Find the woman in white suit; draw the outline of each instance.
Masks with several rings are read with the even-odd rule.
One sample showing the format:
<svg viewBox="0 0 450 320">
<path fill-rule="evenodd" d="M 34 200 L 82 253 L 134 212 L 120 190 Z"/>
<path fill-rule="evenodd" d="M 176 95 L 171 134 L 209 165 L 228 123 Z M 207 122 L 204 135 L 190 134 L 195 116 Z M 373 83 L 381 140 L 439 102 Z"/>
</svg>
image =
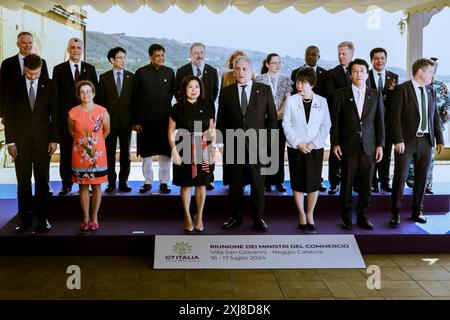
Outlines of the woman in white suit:
<svg viewBox="0 0 450 320">
<path fill-rule="evenodd" d="M 301 230 L 305 230 L 316 231 L 313 214 L 318 197 L 321 184 L 321 175 L 325 142 L 330 130 L 331 124 L 327 102 L 325 98 L 313 93 L 312 89 L 317 82 L 317 77 L 313 68 L 305 67 L 299 70 L 296 76 L 296 86 L 298 93 L 287 98 L 283 122 L 283 128 L 287 140 L 291 187 L 293 191 L 294 199 L 299 212 L 298 219 L 298 225 Z M 304 193 L 307 193 L 307 210 L 305 214 L 304 201 Z"/>
</svg>

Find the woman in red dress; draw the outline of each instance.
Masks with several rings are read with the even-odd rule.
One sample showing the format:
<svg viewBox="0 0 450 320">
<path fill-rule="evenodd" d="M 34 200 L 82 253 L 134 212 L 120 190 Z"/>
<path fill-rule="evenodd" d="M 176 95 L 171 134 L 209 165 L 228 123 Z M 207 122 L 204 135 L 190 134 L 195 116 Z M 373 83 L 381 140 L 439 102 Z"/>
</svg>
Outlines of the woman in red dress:
<svg viewBox="0 0 450 320">
<path fill-rule="evenodd" d="M 81 231 L 96 230 L 99 228 L 98 220 L 97 216 L 101 201 L 101 183 L 107 182 L 107 158 L 105 140 L 110 131 L 110 118 L 105 108 L 101 106 L 94 104 L 93 100 L 95 95 L 95 86 L 89 81 L 81 81 L 77 83 L 76 94 L 81 103 L 70 110 L 68 119 L 69 131 L 74 139 L 72 154 L 72 181 L 79 184 L 79 193 L 80 201 L 83 212 L 83 221 L 80 227 Z M 89 188 L 91 184 L 92 194 L 92 200 L 90 199 Z M 91 206 L 91 219 L 89 216 L 89 209 Z"/>
</svg>

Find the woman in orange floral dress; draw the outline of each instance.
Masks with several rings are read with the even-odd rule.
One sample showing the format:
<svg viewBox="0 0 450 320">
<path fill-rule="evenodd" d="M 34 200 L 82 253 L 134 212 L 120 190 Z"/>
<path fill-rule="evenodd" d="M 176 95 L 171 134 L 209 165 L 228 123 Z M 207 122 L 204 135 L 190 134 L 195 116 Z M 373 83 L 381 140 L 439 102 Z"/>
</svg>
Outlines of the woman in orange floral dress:
<svg viewBox="0 0 450 320">
<path fill-rule="evenodd" d="M 68 123 L 70 133 L 74 139 L 72 154 L 72 181 L 79 184 L 79 195 L 83 213 L 83 221 L 80 227 L 81 231 L 96 230 L 99 228 L 98 219 L 98 212 L 101 201 L 101 183 L 107 182 L 107 157 L 105 143 L 105 139 L 110 131 L 110 119 L 106 109 L 101 106 L 94 104 L 93 100 L 95 95 L 95 86 L 89 81 L 81 81 L 77 83 L 76 94 L 81 104 L 72 108 L 69 113 Z M 90 199 L 89 188 L 91 184 L 92 192 L 92 199 Z M 89 209 L 91 206 L 91 220 L 89 216 Z"/>
</svg>

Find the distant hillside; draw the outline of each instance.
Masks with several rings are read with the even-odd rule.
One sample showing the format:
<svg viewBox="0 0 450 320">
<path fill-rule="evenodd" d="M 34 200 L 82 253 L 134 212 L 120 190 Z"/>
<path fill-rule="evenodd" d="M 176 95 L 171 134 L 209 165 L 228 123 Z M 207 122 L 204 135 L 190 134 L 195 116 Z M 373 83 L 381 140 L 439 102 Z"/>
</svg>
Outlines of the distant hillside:
<svg viewBox="0 0 450 320">
<path fill-rule="evenodd" d="M 159 38 L 132 37 L 124 34 L 106 34 L 99 32 L 95 32 L 87 31 L 87 61 L 95 65 L 100 74 L 112 68 L 106 57 L 109 49 L 116 46 L 123 46 L 127 51 L 127 69 L 134 72 L 140 67 L 148 63 L 148 47 L 154 43 L 158 43 L 165 47 L 166 51 L 166 65 L 175 69 L 175 70 L 188 62 L 188 55 L 190 44 L 171 39 Z M 220 73 L 228 71 L 225 65 L 228 58 L 233 51 L 238 49 L 244 50 L 254 63 L 255 72 L 259 72 L 262 62 L 268 53 L 258 51 L 246 50 L 243 48 L 229 48 L 207 45 L 207 63 L 218 69 Z M 304 59 L 287 56 L 282 56 L 283 65 L 282 68 L 282 73 L 290 75 L 292 70 L 304 64 Z M 321 60 L 319 64 L 327 70 L 337 65 L 337 61 L 331 61 Z M 405 70 L 397 67 L 390 67 L 390 70 L 399 74 L 401 81 L 405 78 L 406 74 Z"/>
</svg>

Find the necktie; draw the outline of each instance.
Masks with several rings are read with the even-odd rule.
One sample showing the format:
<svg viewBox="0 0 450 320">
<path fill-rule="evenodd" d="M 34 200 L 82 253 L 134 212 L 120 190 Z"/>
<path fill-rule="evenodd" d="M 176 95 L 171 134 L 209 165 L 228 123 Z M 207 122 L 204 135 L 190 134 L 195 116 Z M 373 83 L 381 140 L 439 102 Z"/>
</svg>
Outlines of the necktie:
<svg viewBox="0 0 450 320">
<path fill-rule="evenodd" d="M 246 89 L 247 85 L 242 85 L 241 88 L 242 89 L 241 94 L 241 106 L 242 114 L 245 116 L 247 110 L 248 104 L 248 102 L 245 87 Z"/>
<path fill-rule="evenodd" d="M 34 86 L 34 81 L 32 81 L 30 82 L 29 97 L 29 101 L 32 112 L 34 109 L 35 102 L 36 98 L 34 89 L 33 84 Z"/>
<path fill-rule="evenodd" d="M 78 64 L 73 65 L 75 66 L 75 72 L 74 76 L 75 82 L 78 82 L 79 80 L 80 75 L 79 71 Z"/>
<path fill-rule="evenodd" d="M 351 82 L 350 73 L 349 75 L 348 67 L 343 67 L 345 74 L 345 76 L 346 80 L 348 86 Z"/>
<path fill-rule="evenodd" d="M 378 73 L 379 78 L 378 79 L 378 91 L 382 92 L 383 90 L 383 84 L 382 77 L 381 73 Z"/>
<path fill-rule="evenodd" d="M 427 126 L 427 119 L 428 121 L 426 106 L 425 95 L 424 91 L 424 87 L 419 87 L 419 88 L 421 92 L 421 109 L 422 113 L 421 118 L 421 131 L 423 132 L 426 130 Z"/>
<path fill-rule="evenodd" d="M 120 98 L 122 88 L 121 79 L 121 73 L 119 72 L 117 72 L 116 86 L 118 95 Z"/>
<path fill-rule="evenodd" d="M 200 68 L 197 67 L 196 72 L 197 70 L 197 75 L 196 75 L 199 79 L 201 76 L 201 72 Z"/>
<path fill-rule="evenodd" d="M 21 75 L 25 74 L 24 73 L 24 58 L 20 58 L 21 60 Z"/>
</svg>

